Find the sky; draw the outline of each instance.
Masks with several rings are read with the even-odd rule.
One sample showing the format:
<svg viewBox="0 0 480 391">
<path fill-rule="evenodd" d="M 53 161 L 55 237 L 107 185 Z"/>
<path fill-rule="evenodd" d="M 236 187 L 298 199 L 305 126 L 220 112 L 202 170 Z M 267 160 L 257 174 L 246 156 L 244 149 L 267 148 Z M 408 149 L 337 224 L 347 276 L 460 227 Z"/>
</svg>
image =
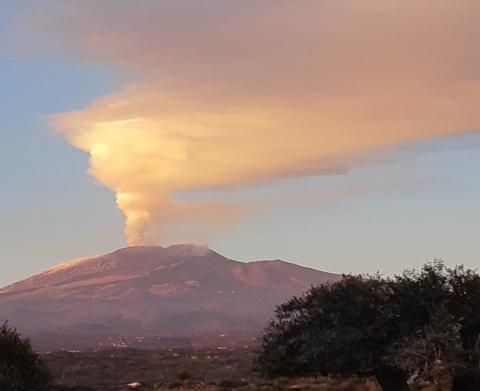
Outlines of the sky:
<svg viewBox="0 0 480 391">
<path fill-rule="evenodd" d="M 130 245 L 200 242 L 231 258 L 241 260 L 278 258 L 332 272 L 382 272 L 390 275 L 440 257 L 451 265 L 480 266 L 476 251 L 480 220 L 480 179 L 477 173 L 480 162 L 480 56 L 476 39 L 480 31 L 480 6 L 474 1 L 424 1 L 413 4 L 370 0 L 360 3 L 348 1 L 275 0 L 255 1 L 212 0 L 144 1 L 0 1 L 0 185 L 0 235 L 2 242 L 0 285 L 16 281 L 65 260 L 94 255 Z"/>
</svg>

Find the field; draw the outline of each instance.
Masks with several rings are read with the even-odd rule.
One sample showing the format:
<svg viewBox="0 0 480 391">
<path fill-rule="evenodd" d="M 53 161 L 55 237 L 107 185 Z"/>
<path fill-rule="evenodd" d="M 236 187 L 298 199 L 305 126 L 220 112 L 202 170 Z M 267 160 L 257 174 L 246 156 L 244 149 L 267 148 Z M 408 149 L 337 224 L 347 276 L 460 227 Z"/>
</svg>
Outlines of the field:
<svg viewBox="0 0 480 391">
<path fill-rule="evenodd" d="M 379 391 L 378 385 L 371 379 L 364 381 L 356 379 L 340 380 L 323 378 L 313 379 L 283 379 L 267 380 L 260 377 L 252 370 L 253 353 L 251 348 L 228 348 L 220 346 L 213 348 L 186 348 L 180 349 L 168 348 L 144 349 L 120 348 L 81 352 L 58 352 L 41 355 L 54 374 L 58 384 L 70 390 L 100 390 L 107 391 L 135 389 L 142 390 L 208 390 L 212 391 L 229 390 L 277 390 L 360 391 Z M 136 389 L 127 385 L 138 383 Z"/>
<path fill-rule="evenodd" d="M 255 390 L 272 391 L 290 390 L 317 391 L 382 391 L 374 379 L 340 379 L 320 377 L 316 378 L 288 378 L 265 379 L 255 372 L 253 364 L 258 342 L 254 334 L 225 332 L 224 333 L 204 334 L 191 337 L 145 336 L 103 336 L 91 337 L 53 336 L 34 339 L 34 346 L 53 373 L 59 391 L 114 391 L 139 390 L 166 390 L 251 391 Z M 412 391 L 444 391 L 450 388 L 424 381 L 418 381 L 410 386 Z"/>
</svg>

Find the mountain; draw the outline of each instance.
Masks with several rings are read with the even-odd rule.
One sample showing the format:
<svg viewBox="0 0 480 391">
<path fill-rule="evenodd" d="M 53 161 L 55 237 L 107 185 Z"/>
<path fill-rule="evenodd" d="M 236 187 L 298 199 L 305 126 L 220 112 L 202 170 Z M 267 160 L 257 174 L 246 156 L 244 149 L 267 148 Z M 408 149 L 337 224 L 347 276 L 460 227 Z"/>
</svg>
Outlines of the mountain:
<svg viewBox="0 0 480 391">
<path fill-rule="evenodd" d="M 153 246 L 130 247 L 107 254 L 60 264 L 46 271 L 0 289 L 0 313 L 2 318 L 17 326 L 21 331 L 31 334 L 51 333 L 78 334 L 136 333 L 140 332 L 185 334 L 201 331 L 226 330 L 251 330 L 261 328 L 273 314 L 274 306 L 294 295 L 299 295 L 312 285 L 338 280 L 340 276 L 278 260 L 247 262 L 240 262 L 228 259 L 206 247 L 188 244 L 167 247 Z"/>
</svg>

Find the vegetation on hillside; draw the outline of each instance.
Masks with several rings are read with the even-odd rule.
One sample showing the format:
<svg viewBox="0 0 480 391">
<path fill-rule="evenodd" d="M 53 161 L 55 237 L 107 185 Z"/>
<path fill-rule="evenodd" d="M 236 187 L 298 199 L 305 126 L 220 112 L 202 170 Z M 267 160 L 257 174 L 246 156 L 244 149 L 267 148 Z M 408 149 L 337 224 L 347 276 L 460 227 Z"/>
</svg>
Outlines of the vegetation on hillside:
<svg viewBox="0 0 480 391">
<path fill-rule="evenodd" d="M 295 297 L 276 308 L 276 317 L 264 332 L 261 350 L 257 358 L 257 367 L 265 374 L 271 376 L 324 376 L 331 375 L 341 377 L 358 376 L 362 377 L 375 376 L 384 391 L 409 390 L 407 382 L 409 378 L 422 377 L 450 389 L 466 391 L 480 389 L 480 277 L 476 272 L 459 267 L 448 269 L 440 262 L 424 266 L 419 272 L 409 271 L 390 279 L 378 275 L 370 276 L 345 276 L 341 281 L 328 285 L 313 287 L 302 297 Z"/>
</svg>

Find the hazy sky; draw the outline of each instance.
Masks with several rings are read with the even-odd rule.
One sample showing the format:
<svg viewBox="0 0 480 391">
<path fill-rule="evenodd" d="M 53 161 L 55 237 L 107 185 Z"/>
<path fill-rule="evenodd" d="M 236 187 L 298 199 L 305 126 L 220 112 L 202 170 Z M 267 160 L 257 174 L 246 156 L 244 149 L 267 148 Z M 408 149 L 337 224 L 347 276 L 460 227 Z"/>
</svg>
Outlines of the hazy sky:
<svg viewBox="0 0 480 391">
<path fill-rule="evenodd" d="M 462 263 L 474 268 L 480 266 L 476 251 L 480 224 L 480 178 L 477 172 L 480 165 L 480 57 L 477 40 L 480 33 L 480 5 L 475 1 L 423 1 L 419 2 L 275 0 L 257 1 L 204 0 L 150 1 L 0 1 L 0 115 L 0 161 L 2 190 L 0 194 L 0 232 L 2 243 L 0 286 L 31 274 L 63 260 L 107 252 L 128 244 L 201 242 L 236 260 L 280 258 L 331 272 L 394 272 L 439 257 L 451 264 Z"/>
</svg>

